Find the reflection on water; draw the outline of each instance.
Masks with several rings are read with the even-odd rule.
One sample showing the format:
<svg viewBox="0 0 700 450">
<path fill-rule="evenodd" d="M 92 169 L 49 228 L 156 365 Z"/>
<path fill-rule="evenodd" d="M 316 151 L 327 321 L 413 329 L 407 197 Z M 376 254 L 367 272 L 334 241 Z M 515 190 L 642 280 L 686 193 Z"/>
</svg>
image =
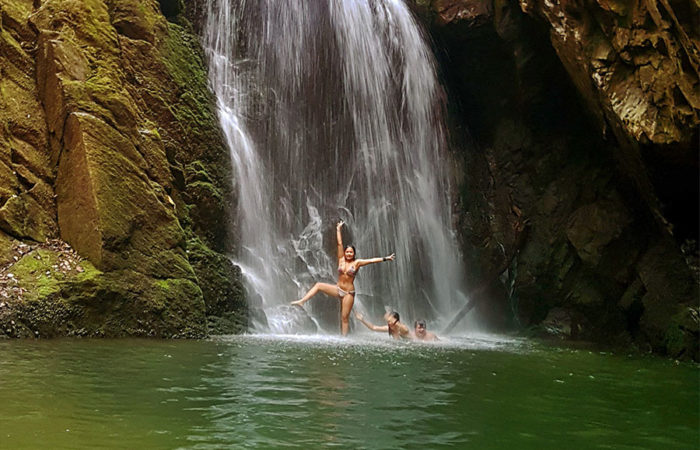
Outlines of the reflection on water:
<svg viewBox="0 0 700 450">
<path fill-rule="evenodd" d="M 698 443 L 698 367 L 657 359 L 644 359 L 585 351 L 544 348 L 525 341 L 481 336 L 454 338 L 434 344 L 395 342 L 383 335 L 369 334 L 351 339 L 317 336 L 251 336 L 219 337 L 208 341 L 76 340 L 0 342 L 0 448 L 90 448 L 199 448 L 252 447 L 435 448 L 452 446 L 480 448 L 557 448 L 564 442 L 571 448 L 696 448 Z"/>
</svg>

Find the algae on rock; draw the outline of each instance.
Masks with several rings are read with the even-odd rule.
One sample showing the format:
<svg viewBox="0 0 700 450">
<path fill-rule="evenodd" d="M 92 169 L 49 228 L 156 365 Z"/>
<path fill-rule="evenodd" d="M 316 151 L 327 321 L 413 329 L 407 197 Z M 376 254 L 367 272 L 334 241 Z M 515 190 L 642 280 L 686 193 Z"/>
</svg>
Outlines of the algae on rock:
<svg viewBox="0 0 700 450">
<path fill-rule="evenodd" d="M 165 19 L 156 0 L 89 0 L 1 1 L 0 48 L 6 49 L 0 58 L 0 120 L 0 249 L 14 249 L 24 241 L 32 247 L 58 234 L 86 259 L 83 274 L 62 280 L 24 276 L 15 278 L 24 296 L 0 289 L 14 300 L 6 302 L 0 317 L 15 317 L 14 323 L 43 336 L 71 334 L 198 337 L 206 334 L 205 313 L 210 309 L 222 314 L 240 311 L 243 294 L 239 275 L 223 253 L 230 249 L 228 205 L 234 201 L 227 152 L 219 130 L 199 44 L 178 9 L 171 24 Z M 32 256 L 16 254 L 11 258 L 0 257 L 0 275 L 23 270 L 30 260 L 53 261 L 61 255 L 33 249 Z M 184 176 L 184 167 L 196 163 L 208 173 L 209 185 L 203 190 Z M 191 236 L 209 257 L 189 261 L 185 236 Z M 229 279 L 207 276 L 220 270 L 223 263 Z M 204 302 L 229 306 L 209 308 Z"/>
</svg>

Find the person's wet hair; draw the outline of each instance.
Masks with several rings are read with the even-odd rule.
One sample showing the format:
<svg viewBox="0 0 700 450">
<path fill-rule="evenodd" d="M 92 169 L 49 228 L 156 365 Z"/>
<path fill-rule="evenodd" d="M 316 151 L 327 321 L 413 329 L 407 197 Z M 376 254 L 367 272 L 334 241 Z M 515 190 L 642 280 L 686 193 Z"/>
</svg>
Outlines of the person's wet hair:
<svg viewBox="0 0 700 450">
<path fill-rule="evenodd" d="M 388 313 L 389 317 L 393 317 L 394 318 L 398 321 L 400 321 L 400 317 L 398 312 L 394 311 L 392 311 Z"/>
<path fill-rule="evenodd" d="M 346 245 L 344 250 L 348 250 L 346 249 L 351 248 L 353 251 L 355 258 L 357 254 L 357 253 L 354 245 Z"/>
<path fill-rule="evenodd" d="M 427 321 L 420 319 L 422 320 L 416 320 L 414 324 L 414 328 L 416 328 L 419 326 L 422 328 L 427 329 L 426 322 Z"/>
</svg>

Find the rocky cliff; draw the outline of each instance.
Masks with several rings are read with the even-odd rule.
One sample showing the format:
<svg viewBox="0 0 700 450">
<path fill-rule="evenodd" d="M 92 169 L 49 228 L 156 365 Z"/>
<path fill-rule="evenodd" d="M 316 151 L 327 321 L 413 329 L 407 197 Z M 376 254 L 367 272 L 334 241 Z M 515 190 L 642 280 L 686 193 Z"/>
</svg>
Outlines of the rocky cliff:
<svg viewBox="0 0 700 450">
<path fill-rule="evenodd" d="M 245 306 L 239 272 L 224 254 L 229 248 L 229 207 L 234 203 L 228 155 L 218 127 L 199 42 L 182 13 L 180 1 L 161 4 L 155 0 L 1 0 L 0 5 L 0 281 L 0 336 L 52 336 L 57 335 L 198 337 L 207 334 L 207 315 L 218 325 L 227 325 L 226 332 L 241 326 L 245 319 Z"/>
<path fill-rule="evenodd" d="M 649 0 L 626 2 L 600 0 L 547 2 L 520 0 L 416 0 L 415 5 L 433 37 L 450 95 L 454 147 L 463 164 L 464 179 L 458 204 L 459 226 L 477 308 L 494 325 L 626 346 L 631 344 L 671 356 L 698 359 L 698 135 L 700 107 L 698 9 L 694 3 Z"/>
</svg>

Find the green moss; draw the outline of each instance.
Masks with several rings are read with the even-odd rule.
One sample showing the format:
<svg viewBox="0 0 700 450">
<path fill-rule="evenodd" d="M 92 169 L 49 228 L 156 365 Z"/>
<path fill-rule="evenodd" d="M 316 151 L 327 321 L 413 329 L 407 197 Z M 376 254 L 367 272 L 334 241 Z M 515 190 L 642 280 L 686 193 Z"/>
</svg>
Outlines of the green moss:
<svg viewBox="0 0 700 450">
<path fill-rule="evenodd" d="M 198 237 L 192 236 L 187 242 L 187 252 L 190 263 L 194 269 L 203 294 L 207 315 L 218 317 L 225 321 L 227 316 L 230 320 L 240 321 L 247 316 L 247 308 L 245 290 L 243 286 L 240 269 L 231 262 L 229 258 L 212 250 Z M 218 325 L 223 326 L 221 320 L 217 320 Z M 243 330 L 239 326 L 239 331 Z"/>
<path fill-rule="evenodd" d="M 44 250 L 38 250 L 26 255 L 10 268 L 23 289 L 26 285 L 28 296 L 46 297 L 59 291 L 59 282 L 55 276 L 57 274 L 52 269 L 58 262 L 58 257 L 55 253 Z"/>
<path fill-rule="evenodd" d="M 89 112 L 98 117 L 102 117 L 109 121 L 110 125 L 124 132 L 135 130 L 137 113 L 133 107 L 134 101 L 119 81 L 120 73 L 116 68 L 108 66 L 98 67 L 96 74 L 84 81 L 64 81 L 64 87 L 70 98 L 70 103 L 79 110 Z"/>
<path fill-rule="evenodd" d="M 12 261 L 12 255 L 11 251 L 12 247 L 12 243 L 13 241 L 11 237 L 4 233 L 5 232 L 0 231 L 0 266 L 4 265 Z"/>
<path fill-rule="evenodd" d="M 27 300 L 37 300 L 47 298 L 59 293 L 66 283 L 81 282 L 94 278 L 101 273 L 88 261 L 80 261 L 80 271 L 73 267 L 67 270 L 60 254 L 46 249 L 37 249 L 26 254 L 18 261 L 10 267 L 8 271 L 13 274 L 14 278 L 18 281 L 18 285 L 25 290 Z"/>
<path fill-rule="evenodd" d="M 195 275 L 191 266 L 187 259 L 183 250 L 179 248 L 175 248 L 159 252 L 149 259 L 149 263 L 143 272 L 157 278 L 172 278 L 179 277 L 187 279 L 195 279 Z"/>
<path fill-rule="evenodd" d="M 84 273 L 63 282 L 46 285 L 44 291 L 47 295 L 31 297 L 19 303 L 12 302 L 9 315 L 6 308 L 0 319 L 0 325 L 3 331 L 17 337 L 38 335 L 44 337 L 73 335 L 82 336 L 115 337 L 124 336 L 181 337 L 199 338 L 204 336 L 206 332 L 201 290 L 193 281 L 181 279 L 155 280 L 137 272 L 129 270 L 101 273 L 95 270 L 86 269 Z M 33 292 L 43 292 L 40 288 Z"/>
<path fill-rule="evenodd" d="M 94 60 L 105 59 L 108 53 L 117 54 L 119 47 L 115 31 L 110 25 L 110 18 L 104 0 L 84 0 L 80 1 L 58 0 L 59 1 L 43 2 L 41 7 L 34 15 L 34 23 L 41 29 L 49 29 L 60 30 L 62 40 L 70 39 L 83 42 L 81 46 L 90 55 L 94 55 Z"/>
<path fill-rule="evenodd" d="M 0 209 L 0 229 L 20 238 L 28 238 L 40 242 L 52 237 L 56 226 L 54 219 L 32 196 L 25 192 L 19 195 L 14 195 L 8 199 Z"/>
<path fill-rule="evenodd" d="M 692 359 L 697 361 L 700 357 L 700 308 L 696 306 L 680 306 L 679 311 L 672 317 L 671 322 L 665 332 L 663 341 L 667 354 L 675 358 Z"/>
<path fill-rule="evenodd" d="M 156 139 L 162 141 L 161 135 L 158 129 L 158 124 L 146 118 L 140 125 L 141 131 L 151 135 Z"/>
<path fill-rule="evenodd" d="M 171 111 L 182 125 L 186 127 L 187 132 L 195 135 L 206 132 L 216 125 L 216 118 L 211 95 L 208 89 L 207 73 L 200 45 L 194 36 L 177 24 L 169 23 L 168 32 L 162 51 L 163 61 L 168 70 L 170 75 L 182 92 L 179 101 L 173 105 Z"/>
<path fill-rule="evenodd" d="M 186 201 L 192 205 L 189 211 L 189 215 L 192 220 L 192 227 L 203 240 L 210 246 L 220 251 L 225 248 L 225 243 L 228 237 L 226 225 L 227 209 L 227 205 L 221 192 L 211 183 L 197 181 L 187 185 L 184 197 Z"/>
<path fill-rule="evenodd" d="M 212 183 L 214 182 L 207 169 L 202 161 L 197 160 L 189 164 L 185 167 L 185 178 L 187 183 L 198 182 L 205 182 Z"/>
<path fill-rule="evenodd" d="M 664 344 L 666 348 L 667 353 L 671 356 L 675 357 L 681 354 L 685 349 L 685 334 L 683 330 L 677 325 L 671 325 L 666 331 L 664 339 Z"/>
<path fill-rule="evenodd" d="M 188 184 L 187 189 L 188 194 L 193 196 L 193 200 L 197 200 L 197 203 L 209 203 L 220 204 L 223 200 L 222 194 L 216 186 L 210 182 L 196 181 Z"/>
</svg>

